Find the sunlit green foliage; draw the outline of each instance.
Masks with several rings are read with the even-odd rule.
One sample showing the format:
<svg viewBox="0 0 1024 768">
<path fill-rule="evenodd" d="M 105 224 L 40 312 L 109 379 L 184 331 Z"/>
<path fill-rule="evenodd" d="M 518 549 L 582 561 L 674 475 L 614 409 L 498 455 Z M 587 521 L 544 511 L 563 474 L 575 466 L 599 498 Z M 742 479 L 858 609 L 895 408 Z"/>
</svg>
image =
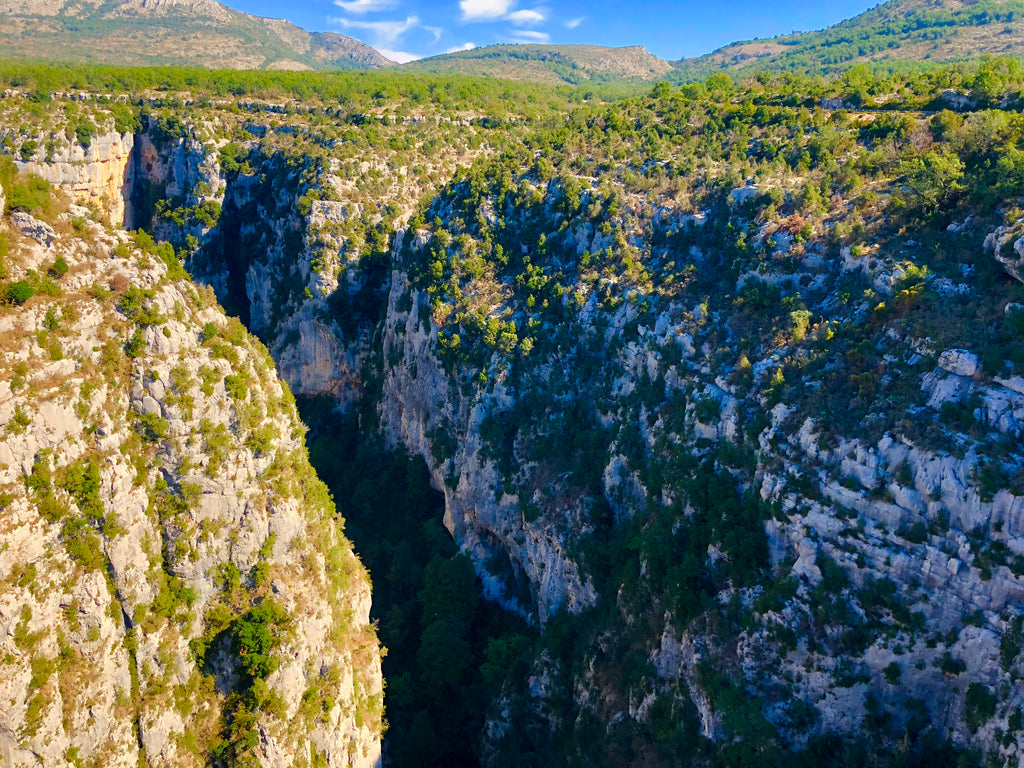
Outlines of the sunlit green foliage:
<svg viewBox="0 0 1024 768">
<path fill-rule="evenodd" d="M 267 599 L 243 614 L 232 626 L 232 635 L 234 646 L 242 668 L 252 680 L 263 680 L 279 666 L 279 660 L 272 655 L 275 648 L 279 645 L 281 628 L 288 616 L 284 608 L 272 600 Z"/>
</svg>

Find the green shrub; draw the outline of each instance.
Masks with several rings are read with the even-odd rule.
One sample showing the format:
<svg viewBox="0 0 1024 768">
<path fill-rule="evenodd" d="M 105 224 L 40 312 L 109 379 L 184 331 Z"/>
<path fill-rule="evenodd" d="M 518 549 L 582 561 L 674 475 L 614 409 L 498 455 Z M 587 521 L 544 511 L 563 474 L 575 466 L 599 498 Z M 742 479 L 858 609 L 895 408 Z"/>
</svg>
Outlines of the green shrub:
<svg viewBox="0 0 1024 768">
<path fill-rule="evenodd" d="M 243 401 L 247 398 L 249 384 L 248 377 L 243 375 L 238 375 L 230 374 L 225 376 L 223 382 L 226 390 L 230 397 L 237 402 Z"/>
<path fill-rule="evenodd" d="M 20 146 L 19 153 L 22 161 L 29 162 L 38 149 L 38 142 L 34 140 L 27 140 Z"/>
<path fill-rule="evenodd" d="M 937 211 L 963 189 L 964 165 L 957 155 L 947 150 L 929 150 L 922 155 L 911 158 L 901 165 L 900 170 L 905 176 L 907 192 L 904 199 L 908 207 L 915 208 L 927 214 Z"/>
<path fill-rule="evenodd" d="M 1000 643 L 1000 661 L 1003 669 L 1009 671 L 1024 645 L 1024 617 L 1016 615 L 1004 631 Z"/>
<path fill-rule="evenodd" d="M 69 266 L 63 256 L 57 256 L 53 264 L 48 271 L 49 275 L 54 278 L 59 279 L 65 276 L 69 270 Z"/>
<path fill-rule="evenodd" d="M 32 285 L 25 281 L 19 281 L 5 287 L 4 292 L 4 303 L 16 305 L 20 306 L 34 296 L 36 292 Z"/>
<path fill-rule="evenodd" d="M 152 442 L 166 438 L 169 433 L 169 422 L 165 419 L 153 414 L 145 413 L 137 414 L 136 430 L 145 441 Z"/>
<path fill-rule="evenodd" d="M 979 683 L 971 683 L 968 687 L 965 699 L 965 721 L 971 733 L 976 732 L 980 726 L 994 716 L 997 704 L 997 698 L 988 688 Z"/>
<path fill-rule="evenodd" d="M 46 209 L 50 202 L 50 184 L 40 177 L 33 175 L 26 175 L 19 181 L 15 181 L 9 188 L 5 184 L 7 195 L 6 210 L 10 212 L 20 210 L 32 213 L 37 213 Z"/>
<path fill-rule="evenodd" d="M 946 651 L 938 666 L 944 675 L 957 676 L 966 670 L 966 665 L 961 659 L 954 659 L 949 651 Z"/>
<path fill-rule="evenodd" d="M 129 320 L 133 320 L 143 327 L 160 324 L 163 320 L 156 309 L 145 307 L 145 302 L 152 298 L 152 292 L 141 289 L 135 286 L 129 286 L 117 303 L 117 309 Z"/>
<path fill-rule="evenodd" d="M 124 352 L 130 358 L 135 358 L 139 357 L 145 352 L 146 346 L 144 336 L 141 330 L 137 328 L 124 346 Z"/>
<path fill-rule="evenodd" d="M 105 512 L 100 497 L 101 479 L 99 467 L 95 460 L 75 462 L 63 470 L 59 482 L 60 487 L 69 493 L 75 500 L 79 508 L 86 517 L 95 520 L 100 520 Z"/>
<path fill-rule="evenodd" d="M 719 401 L 711 397 L 707 397 L 698 401 L 695 406 L 695 415 L 700 422 L 706 424 L 712 424 L 718 421 L 721 410 L 721 405 Z"/>
<path fill-rule="evenodd" d="M 277 603 L 268 599 L 248 611 L 235 622 L 231 630 L 234 649 L 238 656 L 242 667 L 252 681 L 264 679 L 279 667 L 279 660 L 270 656 L 280 643 L 279 634 L 282 626 L 288 619 L 287 611 Z"/>
<path fill-rule="evenodd" d="M 276 425 L 272 423 L 268 423 L 252 431 L 246 440 L 246 446 L 257 456 L 263 456 L 269 453 L 274 441 L 279 437 L 279 434 Z"/>
<path fill-rule="evenodd" d="M 193 605 L 197 598 L 195 590 L 187 585 L 180 577 L 164 574 L 157 594 L 150 606 L 150 611 L 154 614 L 170 620 L 174 619 L 179 612 L 185 610 Z"/>
<path fill-rule="evenodd" d="M 100 539 L 96 531 L 85 518 L 75 517 L 66 520 L 62 528 L 62 536 L 67 551 L 72 560 L 83 566 L 88 570 L 103 570 L 106 563 Z"/>
<path fill-rule="evenodd" d="M 83 149 L 88 149 L 91 144 L 92 139 L 97 129 L 91 120 L 84 120 L 75 127 L 75 135 L 76 139 Z"/>
</svg>

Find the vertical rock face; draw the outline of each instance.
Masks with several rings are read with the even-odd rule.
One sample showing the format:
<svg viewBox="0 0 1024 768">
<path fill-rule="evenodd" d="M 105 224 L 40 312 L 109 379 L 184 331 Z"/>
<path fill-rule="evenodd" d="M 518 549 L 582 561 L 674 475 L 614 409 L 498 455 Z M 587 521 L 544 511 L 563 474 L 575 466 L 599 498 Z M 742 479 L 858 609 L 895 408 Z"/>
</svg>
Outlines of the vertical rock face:
<svg viewBox="0 0 1024 768">
<path fill-rule="evenodd" d="M 211 215 L 197 221 L 194 213 L 205 204 L 213 203 L 218 211 L 224 195 L 224 181 L 219 170 L 219 155 L 214 143 L 201 141 L 192 127 L 178 121 L 168 126 L 156 118 L 145 129 L 135 135 L 135 144 L 125 188 L 126 208 L 124 212 L 124 224 L 127 229 L 150 228 L 157 239 L 173 239 L 180 242 L 186 234 L 201 238 L 216 222 Z M 154 217 L 155 203 L 164 205 L 168 214 L 167 218 Z"/>
<path fill-rule="evenodd" d="M 551 520 L 524 521 L 518 495 L 495 490 L 503 488 L 500 470 L 485 454 L 480 428 L 484 418 L 513 404 L 513 398 L 499 382 L 487 397 L 474 398 L 461 392 L 436 356 L 437 328 L 429 320 L 428 299 L 409 285 L 408 276 L 397 270 L 393 275 L 383 338 L 383 356 L 394 363 L 386 369 L 380 408 L 381 424 L 390 441 L 422 456 L 431 469 L 433 485 L 445 495 L 445 524 L 463 551 L 471 554 L 489 596 L 528 617 L 536 615 L 542 622 L 558 610 L 578 611 L 594 603 L 595 589 L 565 552 L 568 530 L 584 528 L 579 509 L 561 508 L 562 525 L 550 525 Z M 506 564 L 492 573 L 483 564 L 497 562 Z"/>
<path fill-rule="evenodd" d="M 0 763 L 13 768 L 71 763 L 89 766 L 197 766 L 226 761 L 277 768 L 322 764 L 368 768 L 381 764 L 382 684 L 378 644 L 369 620 L 370 594 L 367 576 L 344 536 L 327 492 L 307 462 L 301 426 L 287 388 L 278 381 L 270 355 L 237 321 L 227 321 L 209 290 L 192 286 L 166 249 L 140 250 L 123 234 L 88 222 L 75 238 L 59 237 L 47 247 L 7 230 L 12 246 L 4 264 L 14 280 L 64 259 L 69 269 L 46 295 L 0 309 L 3 361 L 0 379 L 0 584 Z M 70 216 L 87 217 L 87 210 L 73 208 Z"/>
<path fill-rule="evenodd" d="M 348 300 L 361 288 L 361 281 L 349 275 L 338 277 L 339 261 L 344 259 L 345 240 L 325 242 L 332 224 L 345 217 L 339 203 L 314 200 L 308 211 L 299 212 L 298 200 L 310 189 L 299 177 L 310 170 L 294 158 L 258 156 L 253 162 L 257 169 L 251 174 L 239 173 L 227 179 L 223 213 L 216 230 L 210 231 L 190 263 L 195 278 L 212 285 L 270 348 L 284 379 L 297 395 L 330 395 L 344 407 L 352 407 L 361 392 L 361 368 L 372 326 L 355 327 L 348 335 L 337 326 L 337 315 L 330 300 Z"/>
<path fill-rule="evenodd" d="M 111 132 L 92 137 L 89 146 L 85 148 L 75 142 L 57 147 L 49 157 L 41 147 L 28 161 L 19 161 L 18 166 L 22 170 L 37 174 L 48 181 L 69 191 L 78 203 L 93 207 L 115 224 L 126 222 L 126 212 L 130 210 L 130 162 L 135 141 L 134 134 Z"/>
<path fill-rule="evenodd" d="M 850 356 L 872 352 L 887 368 L 886 386 L 901 377 L 898 400 L 870 401 L 772 397 L 772 386 L 792 375 L 812 392 L 849 385 L 804 366 L 812 345 L 835 365 L 830 288 L 804 293 L 809 310 L 784 317 L 798 332 L 778 331 L 740 356 L 732 346 L 757 327 L 744 303 L 762 300 L 774 284 L 829 286 L 860 265 L 814 260 L 810 268 L 721 276 L 709 264 L 725 233 L 739 231 L 727 194 L 699 226 L 692 215 L 622 193 L 610 217 L 590 221 L 602 191 L 577 191 L 577 215 L 563 215 L 565 180 L 541 184 L 509 163 L 479 174 L 497 180 L 493 195 L 474 195 L 477 178 L 450 187 L 422 217 L 433 224 L 399 237 L 382 337 L 383 390 L 378 413 L 390 441 L 424 457 L 446 499 L 446 523 L 496 597 L 544 622 L 559 610 L 581 614 L 573 626 L 589 638 L 557 659 L 539 656 L 519 703 L 564 737 L 584 718 L 627 723 L 640 735 L 667 706 L 696 733 L 721 744 L 755 738 L 755 721 L 797 749 L 819 733 L 865 738 L 865 714 L 884 710 L 900 730 L 932 728 L 943 737 L 1010 760 L 1019 743 L 1024 585 L 1024 501 L 1019 484 L 1019 439 L 1024 411 L 1019 376 L 995 376 L 972 340 L 961 333 L 944 348 L 894 325 L 878 332 Z M 675 288 L 674 237 L 691 244 L 690 257 L 711 298 L 700 302 Z M 514 738 L 505 716 L 517 706 L 505 700 L 488 725 L 489 748 Z M 872 431 L 843 412 L 853 402 L 890 427 Z M 620 661 L 631 652 L 651 667 L 624 681 Z M 865 280 L 905 269 L 879 255 Z M 872 290 L 897 294 L 899 281 L 871 279 Z M 612 242 L 637 261 L 614 262 Z M 627 277 L 642 262 L 641 283 Z M 781 234 L 771 247 L 789 247 Z M 487 214 L 502 209 L 498 225 Z"/>
<path fill-rule="evenodd" d="M 278 158 L 260 157 L 256 173 L 238 173 L 226 178 L 221 169 L 217 142 L 200 139 L 195 127 L 181 121 L 153 119 L 139 133 L 109 133 L 93 137 L 87 150 L 77 144 L 49 142 L 58 148 L 48 153 L 41 148 L 18 168 L 36 174 L 70 193 L 77 202 L 96 208 L 111 222 L 132 229 L 143 228 L 184 248 L 190 236 L 200 250 L 188 264 L 198 279 L 213 286 L 225 303 L 271 346 L 283 377 L 296 393 L 306 395 L 330 394 L 348 408 L 360 395 L 360 371 L 370 328 L 359 329 L 355 339 L 346 339 L 331 318 L 327 298 L 338 289 L 339 252 L 346 243 L 332 234 L 349 216 L 343 204 L 315 199 L 306 215 L 296 213 L 296 200 L 309 188 L 309 182 L 298 183 L 302 166 L 289 167 Z M 342 292 L 353 296 L 363 285 L 349 275 Z M 281 289 L 290 282 L 299 285 L 294 295 Z M 215 230 L 224 204 L 228 210 L 222 226 Z M 319 178 L 319 186 L 330 187 L 329 179 Z M 336 250 L 325 261 L 329 246 Z"/>
</svg>

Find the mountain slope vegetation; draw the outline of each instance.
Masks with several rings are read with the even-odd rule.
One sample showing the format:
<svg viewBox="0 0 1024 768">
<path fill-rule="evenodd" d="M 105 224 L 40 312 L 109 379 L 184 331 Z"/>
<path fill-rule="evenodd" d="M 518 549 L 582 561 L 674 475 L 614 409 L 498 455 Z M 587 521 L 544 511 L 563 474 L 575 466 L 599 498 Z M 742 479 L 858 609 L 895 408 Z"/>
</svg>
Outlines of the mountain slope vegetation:
<svg viewBox="0 0 1024 768">
<path fill-rule="evenodd" d="M 734 43 L 704 56 L 673 62 L 662 61 L 639 45 L 619 48 L 584 45 L 496 45 L 435 56 L 397 66 L 405 71 L 506 79 L 582 86 L 639 84 L 665 78 L 677 84 L 702 79 L 717 71 L 741 77 L 760 71 L 791 71 L 805 73 L 837 73 L 857 63 L 883 69 L 933 67 L 944 62 L 970 62 L 983 55 L 1017 57 L 1024 44 L 1024 2 L 1020 0 L 892 0 L 825 30 Z M 164 0 L 144 3 L 137 0 L 89 0 L 81 2 L 34 0 L 1 0 L 0 9 L 5 18 L 0 40 L 5 56 L 36 60 L 144 65 L 199 65 L 212 68 L 253 69 L 373 69 L 396 66 L 373 48 L 336 33 L 309 33 L 287 22 L 243 14 L 212 0 Z"/>
<path fill-rule="evenodd" d="M 824 30 L 735 43 L 704 56 L 677 62 L 676 79 L 702 78 L 717 70 L 741 75 L 759 71 L 796 71 L 808 73 L 835 73 L 858 63 L 884 67 L 923 67 L 945 62 L 972 61 L 985 54 L 997 56 L 1019 56 L 1024 44 L 1024 2 L 1016 0 L 890 0 L 862 14 Z"/>
<path fill-rule="evenodd" d="M 38 60 L 144 65 L 199 65 L 214 68 L 251 69 L 371 69 L 392 64 L 372 48 L 356 40 L 334 33 L 310 33 L 282 20 L 257 17 L 233 10 L 213 0 L 162 0 L 158 2 L 95 0 L 79 3 L 32 0 L 2 0 L 0 7 L 5 22 L 0 30 L 0 44 L 6 58 L 16 57 Z"/>
<path fill-rule="evenodd" d="M 650 54 L 641 46 L 619 48 L 579 45 L 531 45 L 496 45 L 432 57 L 402 65 L 402 70 L 443 74 L 456 74 L 533 81 L 557 84 L 566 83 L 575 85 L 590 84 L 652 81 L 664 76 L 672 69 L 669 64 Z"/>
</svg>

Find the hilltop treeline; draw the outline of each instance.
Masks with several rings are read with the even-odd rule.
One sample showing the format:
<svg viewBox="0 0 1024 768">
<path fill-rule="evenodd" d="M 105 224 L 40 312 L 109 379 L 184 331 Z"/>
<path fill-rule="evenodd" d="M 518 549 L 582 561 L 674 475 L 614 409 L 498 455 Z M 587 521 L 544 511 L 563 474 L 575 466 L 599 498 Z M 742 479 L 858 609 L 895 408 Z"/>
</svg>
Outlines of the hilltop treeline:
<svg viewBox="0 0 1024 768">
<path fill-rule="evenodd" d="M 249 98 L 280 101 L 296 101 L 308 105 L 345 105 L 355 110 L 403 101 L 411 105 L 440 105 L 450 110 L 471 110 L 492 116 L 550 112 L 580 98 L 570 87 L 448 75 L 431 75 L 376 71 L 303 72 L 243 70 L 215 70 L 185 67 L 121 67 L 94 65 L 8 63 L 0 63 L 0 87 L 24 89 L 36 100 L 46 100 L 54 93 L 75 91 L 133 95 L 156 94 L 189 94 L 194 98 Z M 604 97 L 615 96 L 610 90 Z"/>
</svg>

